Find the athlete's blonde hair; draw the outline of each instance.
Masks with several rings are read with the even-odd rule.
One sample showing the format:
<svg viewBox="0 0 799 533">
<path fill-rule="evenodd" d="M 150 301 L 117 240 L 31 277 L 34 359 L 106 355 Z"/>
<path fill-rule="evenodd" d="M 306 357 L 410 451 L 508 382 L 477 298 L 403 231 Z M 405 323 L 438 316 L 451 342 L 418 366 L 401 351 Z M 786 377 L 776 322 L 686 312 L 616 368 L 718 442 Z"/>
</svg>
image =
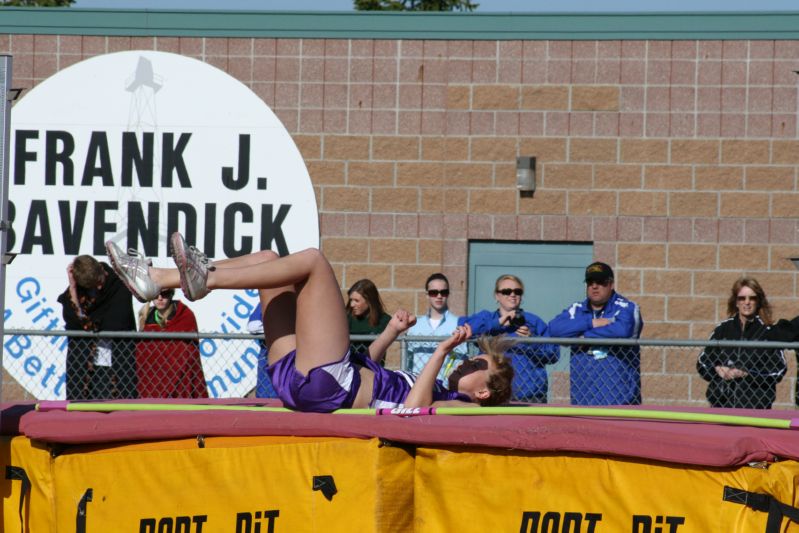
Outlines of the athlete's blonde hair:
<svg viewBox="0 0 799 533">
<path fill-rule="evenodd" d="M 509 403 L 512 391 L 511 387 L 514 375 L 514 370 L 510 359 L 505 354 L 515 343 L 512 339 L 504 335 L 499 336 L 483 336 L 479 338 L 477 344 L 481 353 L 490 357 L 494 363 L 495 368 L 490 372 L 488 382 L 489 396 L 479 401 L 481 406 L 494 406 Z"/>
</svg>

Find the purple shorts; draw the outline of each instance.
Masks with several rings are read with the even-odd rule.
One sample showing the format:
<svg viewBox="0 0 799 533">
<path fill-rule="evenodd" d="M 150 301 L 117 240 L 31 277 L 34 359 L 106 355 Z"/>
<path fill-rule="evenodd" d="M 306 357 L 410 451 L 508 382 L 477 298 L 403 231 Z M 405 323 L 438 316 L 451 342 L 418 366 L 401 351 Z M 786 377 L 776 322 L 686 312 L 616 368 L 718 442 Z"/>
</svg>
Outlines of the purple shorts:
<svg viewBox="0 0 799 533">
<path fill-rule="evenodd" d="M 331 412 L 337 409 L 351 407 L 360 386 L 360 374 L 357 367 L 351 362 L 349 352 L 339 361 L 310 369 L 306 377 L 295 369 L 296 349 L 266 369 L 273 386 L 286 407 L 303 412 Z"/>
</svg>

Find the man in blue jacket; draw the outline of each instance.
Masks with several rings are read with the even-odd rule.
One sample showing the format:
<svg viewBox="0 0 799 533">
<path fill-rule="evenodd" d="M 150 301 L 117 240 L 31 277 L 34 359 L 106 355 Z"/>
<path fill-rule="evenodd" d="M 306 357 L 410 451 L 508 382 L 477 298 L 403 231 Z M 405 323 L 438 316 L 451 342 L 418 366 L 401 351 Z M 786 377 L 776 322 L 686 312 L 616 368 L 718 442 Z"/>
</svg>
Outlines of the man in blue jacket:
<svg viewBox="0 0 799 533">
<path fill-rule="evenodd" d="M 614 291 L 614 275 L 610 265 L 597 261 L 587 267 L 585 273 L 586 292 L 587 298 L 571 305 L 549 323 L 549 333 L 551 337 L 614 338 L 639 338 L 643 325 L 638 305 Z M 571 403 L 577 405 L 632 405 L 641 403 L 640 378 L 640 350 L 638 346 L 595 346 L 576 345 L 571 347 L 570 376 Z"/>
</svg>

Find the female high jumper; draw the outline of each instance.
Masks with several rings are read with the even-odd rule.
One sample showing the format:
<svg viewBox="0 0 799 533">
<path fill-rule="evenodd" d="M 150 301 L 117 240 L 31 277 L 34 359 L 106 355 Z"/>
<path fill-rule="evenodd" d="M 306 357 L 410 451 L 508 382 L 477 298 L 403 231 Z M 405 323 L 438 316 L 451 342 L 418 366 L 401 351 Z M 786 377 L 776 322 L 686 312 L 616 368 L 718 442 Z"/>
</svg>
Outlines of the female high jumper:
<svg viewBox="0 0 799 533">
<path fill-rule="evenodd" d="M 163 289 L 181 287 L 186 298 L 192 301 L 202 298 L 213 289 L 259 289 L 268 355 L 268 371 L 274 387 L 285 406 L 299 411 L 328 412 L 344 408 L 376 408 L 469 405 L 500 405 L 510 399 L 513 369 L 503 352 L 508 348 L 501 338 L 481 339 L 481 354 L 464 362 L 448 377 L 449 388 L 435 379 L 448 353 L 472 335 L 468 325 L 457 328 L 452 336 L 441 342 L 419 376 L 386 369 L 377 364 L 392 341 L 415 322 L 415 317 L 404 311 L 395 313 L 386 329 L 371 346 L 369 356 L 351 354 L 347 320 L 340 289 L 332 268 L 319 249 L 308 249 L 282 257 L 271 251 L 262 251 L 240 257 L 212 262 L 201 251 L 187 245 L 182 235 L 176 232 L 170 239 L 177 269 L 153 268 L 150 260 L 132 249 L 125 253 L 111 241 L 106 243 L 109 258 L 115 270 L 134 296 L 141 301 L 151 300 Z"/>
</svg>

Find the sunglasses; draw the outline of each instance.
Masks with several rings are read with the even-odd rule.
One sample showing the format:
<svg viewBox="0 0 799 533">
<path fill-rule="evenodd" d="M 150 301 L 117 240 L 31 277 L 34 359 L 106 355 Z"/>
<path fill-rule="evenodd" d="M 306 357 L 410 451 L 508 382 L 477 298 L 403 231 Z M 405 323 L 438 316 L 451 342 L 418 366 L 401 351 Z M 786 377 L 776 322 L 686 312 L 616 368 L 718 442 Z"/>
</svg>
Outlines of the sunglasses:
<svg viewBox="0 0 799 533">
<path fill-rule="evenodd" d="M 507 288 L 503 289 L 501 289 L 496 291 L 496 292 L 505 296 L 509 296 L 512 294 L 518 296 L 522 296 L 524 292 L 524 290 L 520 288 L 513 289 Z"/>
<path fill-rule="evenodd" d="M 166 299 L 170 299 L 173 297 L 174 293 L 173 291 L 162 291 L 156 296 L 159 298 Z"/>
<path fill-rule="evenodd" d="M 428 290 L 426 294 L 430 297 L 438 297 L 436 296 L 448 297 L 450 293 L 451 292 L 447 289 L 443 289 L 445 290 Z"/>
<path fill-rule="evenodd" d="M 756 295 L 752 296 L 738 296 L 737 299 L 738 302 L 753 301 L 755 302 L 758 301 L 758 297 Z"/>
<path fill-rule="evenodd" d="M 610 280 L 605 280 L 601 281 L 595 280 L 591 280 L 586 282 L 586 285 L 589 286 L 596 285 L 604 287 L 608 286 L 610 284 Z"/>
<path fill-rule="evenodd" d="M 488 361 L 483 358 L 477 358 L 475 357 L 464 361 L 459 368 L 461 374 L 465 375 L 481 370 L 488 370 Z"/>
</svg>

